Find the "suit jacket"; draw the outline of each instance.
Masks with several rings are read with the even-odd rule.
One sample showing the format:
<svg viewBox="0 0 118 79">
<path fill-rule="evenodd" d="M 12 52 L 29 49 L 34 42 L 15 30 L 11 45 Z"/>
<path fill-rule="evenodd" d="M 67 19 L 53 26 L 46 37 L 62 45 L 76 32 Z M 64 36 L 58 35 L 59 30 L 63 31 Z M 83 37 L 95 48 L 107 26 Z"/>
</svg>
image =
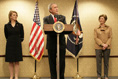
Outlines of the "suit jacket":
<svg viewBox="0 0 118 79">
<path fill-rule="evenodd" d="M 107 50 L 108 49 L 112 48 L 111 47 L 112 34 L 112 30 L 111 27 L 110 27 L 106 25 L 104 28 L 101 28 L 100 26 L 94 29 L 94 33 L 95 45 L 95 49 L 102 49 L 102 47 L 103 49 L 102 44 L 107 44 L 108 46 Z"/>
<path fill-rule="evenodd" d="M 47 34 L 47 43 L 46 48 L 49 49 L 53 50 L 57 49 L 57 36 L 56 32 L 52 32 L 54 33 Z M 65 49 L 66 47 L 65 41 L 65 37 L 63 33 L 61 33 L 59 37 L 60 42 L 59 40 L 60 45 L 60 49 Z M 43 22 L 44 20 L 44 24 L 54 24 L 54 21 L 52 15 L 51 15 L 44 17 Z M 64 23 L 65 25 L 66 23 L 65 16 L 61 15 L 58 17 L 57 15 L 57 22 L 58 20 Z"/>
</svg>

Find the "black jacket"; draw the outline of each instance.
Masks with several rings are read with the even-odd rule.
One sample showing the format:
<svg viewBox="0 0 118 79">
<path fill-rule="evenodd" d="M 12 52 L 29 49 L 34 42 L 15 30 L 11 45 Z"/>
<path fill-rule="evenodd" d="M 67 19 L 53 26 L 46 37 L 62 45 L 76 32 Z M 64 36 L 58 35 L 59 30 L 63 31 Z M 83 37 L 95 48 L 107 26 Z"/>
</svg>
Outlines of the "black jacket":
<svg viewBox="0 0 118 79">
<path fill-rule="evenodd" d="M 54 31 L 53 33 L 47 34 L 47 43 L 46 48 L 49 49 L 53 50 L 57 49 L 57 35 Z M 66 47 L 65 41 L 65 37 L 63 33 L 61 33 L 59 37 L 60 39 L 59 38 L 60 42 L 59 40 L 60 44 L 60 48 L 62 49 L 65 49 Z M 43 21 L 45 21 L 42 23 L 47 24 L 54 24 L 54 21 L 52 15 L 50 15 L 45 17 L 44 17 Z M 65 25 L 66 23 L 65 16 L 61 15 L 59 16 L 57 16 L 57 22 L 58 20 L 64 23 Z"/>
</svg>

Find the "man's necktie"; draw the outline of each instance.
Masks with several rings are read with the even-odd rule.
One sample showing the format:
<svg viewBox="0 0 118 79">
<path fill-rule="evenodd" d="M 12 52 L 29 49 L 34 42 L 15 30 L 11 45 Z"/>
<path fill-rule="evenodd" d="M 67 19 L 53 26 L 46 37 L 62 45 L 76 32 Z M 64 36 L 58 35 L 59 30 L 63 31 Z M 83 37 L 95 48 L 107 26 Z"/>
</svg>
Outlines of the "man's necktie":
<svg viewBox="0 0 118 79">
<path fill-rule="evenodd" d="M 57 18 L 54 17 L 54 22 L 57 22 Z"/>
</svg>

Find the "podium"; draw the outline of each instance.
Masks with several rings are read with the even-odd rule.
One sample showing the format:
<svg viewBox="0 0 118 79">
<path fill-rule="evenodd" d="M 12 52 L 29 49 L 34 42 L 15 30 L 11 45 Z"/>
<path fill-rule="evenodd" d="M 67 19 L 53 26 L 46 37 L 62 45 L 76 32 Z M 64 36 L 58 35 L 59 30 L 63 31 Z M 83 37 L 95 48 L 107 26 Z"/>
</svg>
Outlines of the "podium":
<svg viewBox="0 0 118 79">
<path fill-rule="evenodd" d="M 44 24 L 44 29 L 43 27 L 45 34 L 55 33 L 56 31 L 57 37 L 57 79 L 60 79 L 60 73 L 59 60 L 59 36 L 61 33 L 68 34 L 72 32 L 73 30 L 73 25 L 68 24 L 64 24 L 61 22 L 57 21 L 56 23 L 52 24 Z"/>
</svg>

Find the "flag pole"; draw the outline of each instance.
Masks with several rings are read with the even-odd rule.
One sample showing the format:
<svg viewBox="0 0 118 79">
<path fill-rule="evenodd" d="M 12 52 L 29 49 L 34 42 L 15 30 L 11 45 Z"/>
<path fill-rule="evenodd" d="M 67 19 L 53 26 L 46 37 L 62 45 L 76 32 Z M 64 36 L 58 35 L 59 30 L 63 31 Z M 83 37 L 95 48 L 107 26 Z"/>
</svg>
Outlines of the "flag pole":
<svg viewBox="0 0 118 79">
<path fill-rule="evenodd" d="M 33 79 L 37 79 L 36 70 L 36 59 L 35 62 L 35 72 L 33 78 Z"/>
<path fill-rule="evenodd" d="M 79 74 L 79 56 L 77 59 L 77 73 L 75 77 L 73 78 L 76 79 L 82 79 L 82 78 Z M 77 3 L 77 4 L 78 4 L 79 3 Z M 78 6 L 77 5 L 77 7 L 78 7 Z M 77 17 L 76 16 L 76 18 L 77 18 Z M 75 1 L 76 1 L 76 0 L 75 0 Z M 78 0 L 77 1 L 78 2 Z"/>
<path fill-rule="evenodd" d="M 36 65 L 37 61 L 35 59 L 35 74 L 36 72 Z"/>
<path fill-rule="evenodd" d="M 36 68 L 37 70 L 36 66 L 37 62 L 35 59 L 35 70 L 34 75 L 32 79 L 39 79 L 39 78 L 36 73 Z M 38 0 L 35 1 L 38 2 Z"/>
<path fill-rule="evenodd" d="M 75 77 L 73 78 L 76 79 L 82 79 L 82 78 L 79 74 L 79 58 L 77 58 L 77 73 Z"/>
<path fill-rule="evenodd" d="M 77 74 L 79 71 L 79 66 L 78 68 L 79 65 L 78 64 L 79 62 L 77 57 Z"/>
<path fill-rule="evenodd" d="M 35 0 L 35 2 L 38 2 L 38 0 Z"/>
<path fill-rule="evenodd" d="M 35 0 L 36 4 L 35 4 L 35 13 L 34 13 L 34 18 L 33 18 L 33 21 L 36 25 L 38 25 L 38 27 L 37 26 L 32 26 L 38 28 L 40 26 L 40 20 L 39 20 L 39 9 L 38 9 L 38 2 L 39 2 L 39 0 Z M 35 65 L 34 65 L 34 74 L 33 76 L 32 79 L 39 79 L 39 77 L 37 75 L 36 72 L 37 72 L 37 60 L 39 59 L 34 54 L 33 55 L 31 54 L 35 58 Z M 39 47 L 36 43 L 35 48 L 32 50 L 35 51 L 36 54 L 37 56 L 40 56 L 38 55 L 38 52 L 40 48 Z M 36 40 L 34 40 L 36 42 L 38 41 L 38 38 L 36 37 Z M 44 40 L 43 38 L 42 40 Z M 41 30 L 41 31 L 43 31 Z M 41 55 L 43 55 L 41 54 Z M 37 12 L 38 12 L 38 13 Z M 36 17 L 35 16 L 36 16 Z M 38 35 L 37 35 L 38 36 Z M 43 37 L 44 38 L 44 37 Z M 32 39 L 32 38 L 31 38 Z M 39 48 L 39 49 L 38 48 Z"/>
<path fill-rule="evenodd" d="M 35 72 L 33 78 L 34 79 L 39 79 L 39 78 L 36 73 L 36 67 L 37 61 L 35 59 Z"/>
</svg>

